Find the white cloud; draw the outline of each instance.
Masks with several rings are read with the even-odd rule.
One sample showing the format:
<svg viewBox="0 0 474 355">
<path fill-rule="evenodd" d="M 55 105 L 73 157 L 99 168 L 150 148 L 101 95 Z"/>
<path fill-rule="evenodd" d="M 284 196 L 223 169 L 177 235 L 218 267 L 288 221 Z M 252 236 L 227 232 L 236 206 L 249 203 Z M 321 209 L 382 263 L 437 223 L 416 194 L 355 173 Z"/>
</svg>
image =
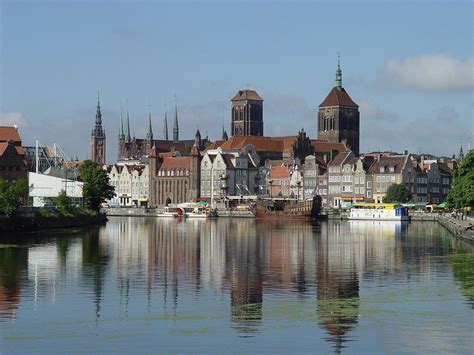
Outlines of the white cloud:
<svg viewBox="0 0 474 355">
<path fill-rule="evenodd" d="M 11 126 L 16 125 L 19 127 L 23 127 L 27 126 L 27 124 L 26 120 L 21 112 L 7 112 L 5 113 L 0 113 L 0 126 Z"/>
<path fill-rule="evenodd" d="M 474 58 L 464 61 L 445 54 L 433 54 L 403 59 L 405 60 L 390 59 L 386 62 L 383 69 L 377 76 L 377 84 L 383 87 L 412 89 L 424 91 L 444 91 L 469 90 L 474 88 Z"/>
<path fill-rule="evenodd" d="M 366 99 L 361 101 L 359 105 L 360 115 L 361 119 L 389 121 L 393 122 L 399 119 L 398 114 L 384 109 L 380 108 L 380 106 L 370 99 Z"/>
</svg>

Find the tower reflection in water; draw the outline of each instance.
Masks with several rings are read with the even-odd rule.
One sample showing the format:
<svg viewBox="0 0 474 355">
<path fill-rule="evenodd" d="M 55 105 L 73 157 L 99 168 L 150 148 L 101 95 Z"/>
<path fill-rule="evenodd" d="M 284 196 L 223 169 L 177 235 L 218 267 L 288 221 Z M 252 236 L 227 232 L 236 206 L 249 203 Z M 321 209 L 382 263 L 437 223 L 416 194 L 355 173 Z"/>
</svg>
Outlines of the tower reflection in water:
<svg viewBox="0 0 474 355">
<path fill-rule="evenodd" d="M 232 329 L 244 337 L 258 335 L 264 323 L 273 324 L 272 305 L 279 300 L 296 300 L 310 306 L 314 316 L 313 325 L 319 325 L 336 352 L 340 351 L 351 338 L 359 322 L 361 283 L 379 285 L 430 276 L 433 261 L 428 255 L 447 255 L 455 247 L 429 235 L 439 235 L 439 231 L 420 224 L 381 223 L 357 221 L 311 224 L 230 219 L 182 221 L 139 218 L 111 218 L 107 226 L 78 233 L 74 238 L 59 236 L 19 248 L 0 248 L 0 320 L 15 319 L 17 309 L 22 307 L 20 295 L 26 293 L 35 302 L 34 309 L 42 304 L 36 300 L 43 298 L 54 300 L 56 292 L 74 292 L 90 299 L 87 305 L 97 322 L 101 321 L 103 301 L 107 301 L 107 310 L 114 313 L 117 302 L 120 315 L 128 319 L 130 300 L 136 300 L 133 311 L 138 314 L 158 312 L 175 315 L 200 303 L 212 298 L 226 301 L 224 311 Z M 462 260 L 452 259 L 453 266 L 461 285 L 467 288 L 472 286 L 472 268 L 468 276 L 464 277 Z M 203 312 L 214 312 L 212 306 Z M 223 302 L 217 301 L 216 307 L 221 307 Z"/>
</svg>

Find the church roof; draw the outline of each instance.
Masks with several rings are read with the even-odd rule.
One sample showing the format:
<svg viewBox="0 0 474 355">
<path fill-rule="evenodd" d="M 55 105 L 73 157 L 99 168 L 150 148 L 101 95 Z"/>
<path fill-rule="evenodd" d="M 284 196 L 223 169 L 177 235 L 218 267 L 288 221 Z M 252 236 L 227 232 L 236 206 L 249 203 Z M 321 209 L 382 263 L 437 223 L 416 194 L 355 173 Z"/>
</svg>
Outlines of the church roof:
<svg viewBox="0 0 474 355">
<path fill-rule="evenodd" d="M 183 170 L 190 169 L 191 165 L 191 158 L 189 157 L 164 157 L 163 162 L 160 167 L 159 170 Z"/>
<path fill-rule="evenodd" d="M 340 106 L 353 107 L 359 107 L 351 98 L 344 88 L 339 89 L 334 86 L 327 96 L 319 106 L 320 107 Z"/>
<path fill-rule="evenodd" d="M 231 101 L 246 100 L 252 100 L 263 101 L 263 99 L 258 95 L 256 91 L 246 89 L 248 90 L 239 90 L 235 96 L 231 99 Z"/>
<path fill-rule="evenodd" d="M 340 143 L 330 142 L 327 140 L 311 140 L 311 144 L 314 148 L 316 152 L 325 152 L 338 151 L 338 152 L 346 150 L 346 148 L 343 143 Z"/>
</svg>

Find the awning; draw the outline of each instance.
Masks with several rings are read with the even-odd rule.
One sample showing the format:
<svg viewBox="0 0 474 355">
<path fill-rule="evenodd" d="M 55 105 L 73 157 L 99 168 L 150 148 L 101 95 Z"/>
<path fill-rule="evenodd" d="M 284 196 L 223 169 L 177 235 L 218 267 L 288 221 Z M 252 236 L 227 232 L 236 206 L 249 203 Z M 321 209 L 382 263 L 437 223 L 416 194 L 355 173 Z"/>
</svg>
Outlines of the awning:
<svg viewBox="0 0 474 355">
<path fill-rule="evenodd" d="M 438 208 L 446 208 L 447 205 L 447 201 L 445 201 L 441 203 L 436 206 Z"/>
</svg>

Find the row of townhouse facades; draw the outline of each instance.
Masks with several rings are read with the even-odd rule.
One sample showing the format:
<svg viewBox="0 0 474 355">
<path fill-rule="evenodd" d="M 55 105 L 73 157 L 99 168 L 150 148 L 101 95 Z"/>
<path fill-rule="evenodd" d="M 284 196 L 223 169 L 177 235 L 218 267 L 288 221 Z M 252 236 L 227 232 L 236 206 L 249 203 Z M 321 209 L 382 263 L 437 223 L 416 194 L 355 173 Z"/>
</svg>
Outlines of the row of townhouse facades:
<svg viewBox="0 0 474 355">
<path fill-rule="evenodd" d="M 267 160 L 262 163 L 252 144 L 244 147 L 224 149 L 220 147 L 200 152 L 195 146 L 189 156 L 182 156 L 178 153 L 161 153 L 152 150 L 148 163 L 118 164 L 109 167 L 109 175 L 112 185 L 116 187 L 116 197 L 109 202 L 112 206 L 145 206 L 156 207 L 201 199 L 218 201 L 233 196 L 262 196 L 274 198 L 289 198 L 301 200 L 309 199 L 316 195 L 321 196 L 324 207 L 343 208 L 357 202 L 384 202 L 384 197 L 390 185 L 404 183 L 411 192 L 413 201 L 421 203 L 441 203 L 447 198 L 456 161 L 448 161 L 441 159 L 427 159 L 408 154 L 376 153 L 357 156 L 350 150 L 341 151 L 330 160 L 326 160 L 316 155 L 307 155 L 303 161 L 296 159 Z"/>
<path fill-rule="evenodd" d="M 307 199 L 315 195 L 320 195 L 324 206 L 337 208 L 346 207 L 355 202 L 371 202 L 382 203 L 388 188 L 393 184 L 405 184 L 412 194 L 412 201 L 422 203 L 442 203 L 447 197 L 452 179 L 452 173 L 456 165 L 455 161 L 447 162 L 440 160 L 429 160 L 406 154 L 369 154 L 357 157 L 350 151 L 343 151 L 327 164 L 312 155 L 306 157 L 304 165 L 292 164 L 284 164 L 272 166 L 267 177 L 267 184 L 272 186 L 270 195 L 292 198 Z"/>
</svg>

